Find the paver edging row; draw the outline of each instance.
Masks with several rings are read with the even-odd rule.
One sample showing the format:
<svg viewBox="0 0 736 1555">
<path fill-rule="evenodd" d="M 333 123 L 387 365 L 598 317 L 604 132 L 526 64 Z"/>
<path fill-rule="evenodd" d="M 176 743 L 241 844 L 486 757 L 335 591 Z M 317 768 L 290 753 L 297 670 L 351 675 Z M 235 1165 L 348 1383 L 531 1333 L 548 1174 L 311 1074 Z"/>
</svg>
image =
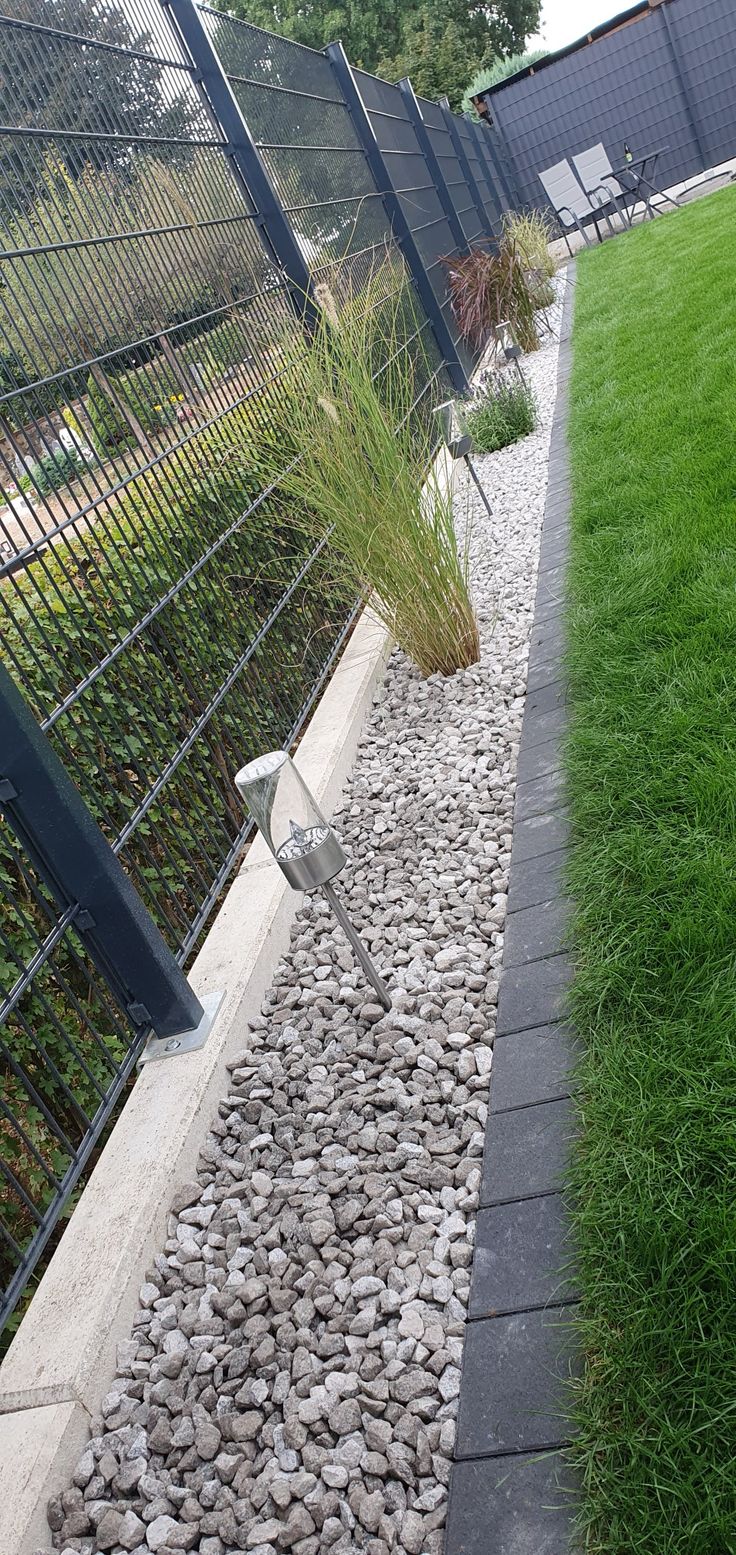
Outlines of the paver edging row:
<svg viewBox="0 0 736 1555">
<path fill-rule="evenodd" d="M 455 1460 L 452 1472 L 445 1555 L 508 1555 L 521 1549 L 564 1555 L 570 1547 L 574 1484 L 561 1451 L 570 1440 L 564 1413 L 563 1381 L 579 1364 L 573 1322 L 578 1291 L 566 1243 L 569 1227 L 559 1184 L 571 1131 L 571 1106 L 567 1081 L 574 1059 L 575 1039 L 564 1019 L 564 995 L 571 971 L 562 947 L 567 906 L 562 883 L 568 844 L 560 745 L 567 721 L 564 678 L 564 581 L 567 564 L 570 490 L 566 437 L 575 265 L 569 265 L 560 332 L 560 348 L 526 698 L 520 746 L 504 954 L 463 1369 Z"/>
</svg>

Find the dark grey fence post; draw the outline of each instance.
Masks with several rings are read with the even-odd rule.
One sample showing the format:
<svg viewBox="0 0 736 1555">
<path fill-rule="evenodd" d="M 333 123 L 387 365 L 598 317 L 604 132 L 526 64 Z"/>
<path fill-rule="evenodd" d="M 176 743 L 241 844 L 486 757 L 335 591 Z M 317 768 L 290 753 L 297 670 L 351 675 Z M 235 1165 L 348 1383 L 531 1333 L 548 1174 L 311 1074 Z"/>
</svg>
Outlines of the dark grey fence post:
<svg viewBox="0 0 736 1555">
<path fill-rule="evenodd" d="M 480 190 L 470 166 L 464 144 L 456 123 L 456 117 L 451 108 L 448 97 L 439 99 L 439 105 L 452 140 L 453 146 L 470 193 L 477 210 L 481 223 L 481 227 L 490 239 L 495 237 Z"/>
<path fill-rule="evenodd" d="M 0 728 L 3 734 L 0 761 L 0 804 L 14 833 L 63 912 L 77 908 L 71 927 L 78 934 L 113 995 L 133 1025 L 141 1029 L 151 1025 L 159 1038 L 174 1038 L 197 1027 L 203 1019 L 203 1008 L 162 936 L 48 740 L 39 727 L 7 671 L 0 664 Z"/>
<path fill-rule="evenodd" d="M 439 350 L 447 365 L 454 387 L 463 392 L 468 388 L 468 379 L 458 355 L 457 348 L 443 315 L 428 274 L 394 188 L 350 64 L 342 44 L 337 42 L 329 45 L 324 51 L 329 59 L 375 183 L 381 195 L 394 237 L 402 252 L 433 331 Z"/>
<path fill-rule="evenodd" d="M 255 209 L 260 227 L 283 273 L 296 313 L 312 322 L 318 317 L 318 309 L 312 298 L 312 285 L 310 273 L 265 165 L 216 52 L 209 38 L 194 0 L 161 0 L 171 12 L 197 71 L 202 90 L 213 114 L 226 139 L 226 150 L 245 185 Z"/>
<path fill-rule="evenodd" d="M 456 244 L 460 252 L 467 252 L 468 244 L 427 129 L 412 83 L 408 77 L 402 79 L 398 84 L 406 104 L 408 114 L 416 135 Z"/>
<path fill-rule="evenodd" d="M 659 7 L 663 28 L 674 73 L 678 83 L 685 113 L 700 157 L 703 172 L 709 166 L 709 160 L 706 150 L 706 145 L 699 121 L 696 105 L 688 87 L 686 74 L 678 41 L 673 30 L 667 3 L 663 3 Z"/>
</svg>

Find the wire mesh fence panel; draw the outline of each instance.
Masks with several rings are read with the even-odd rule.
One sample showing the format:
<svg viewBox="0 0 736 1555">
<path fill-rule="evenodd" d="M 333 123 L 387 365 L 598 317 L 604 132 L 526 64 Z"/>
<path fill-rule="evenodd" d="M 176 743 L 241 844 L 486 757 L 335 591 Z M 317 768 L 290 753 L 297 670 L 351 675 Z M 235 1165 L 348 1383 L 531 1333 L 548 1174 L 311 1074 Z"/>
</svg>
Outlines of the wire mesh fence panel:
<svg viewBox="0 0 736 1555">
<path fill-rule="evenodd" d="M 465 119 L 465 131 L 474 148 L 480 174 L 479 183 L 484 196 L 487 212 L 494 230 L 499 230 L 505 205 L 498 176 L 488 143 L 489 132 L 486 126 L 477 120 Z"/>
<path fill-rule="evenodd" d="M 7 0 L 0 22 L 0 619 L 6 666 L 180 963 L 188 960 L 249 835 L 231 780 L 237 767 L 264 749 L 294 744 L 350 630 L 359 604 L 335 572 L 324 537 L 279 494 L 283 461 L 297 457 L 285 419 L 288 365 L 308 348 L 294 288 L 264 216 L 202 85 L 206 78 L 167 5 L 151 0 Z M 80 904 L 51 896 L 6 822 L 0 824 L 0 1063 L 2 1070 L 1 1315 L 9 1313 L 91 1161 L 130 1078 L 146 1030 L 118 1010 L 86 953 Z M 426 416 L 447 388 L 444 363 L 412 286 L 377 186 L 328 58 L 202 6 L 199 16 L 222 64 L 318 299 L 326 309 L 358 305 L 392 312 L 392 347 L 411 355 L 416 385 L 413 414 Z M 361 75 L 401 201 L 453 338 L 457 339 L 439 258 L 456 246 L 397 88 Z"/>
<path fill-rule="evenodd" d="M 457 245 L 439 194 L 430 174 L 414 128 L 408 117 L 404 98 L 399 88 L 361 70 L 356 70 L 354 74 L 392 184 L 423 262 L 445 322 L 467 372 L 472 372 L 473 358 L 457 329 L 448 292 L 446 272 L 441 263 L 441 257 L 455 252 Z"/>
<path fill-rule="evenodd" d="M 383 274 L 388 293 L 409 289 L 410 282 L 385 209 L 380 186 L 374 180 L 349 109 L 327 56 L 203 6 L 200 11 L 279 199 L 319 297 L 329 308 L 331 295 L 336 304 L 365 295 L 374 301 L 372 279 Z M 425 317 L 412 296 L 410 312 L 422 323 L 421 350 L 415 351 L 415 365 L 426 381 L 417 386 L 429 393 L 430 380 L 444 371 Z"/>
<path fill-rule="evenodd" d="M 290 744 L 301 728 L 353 620 L 356 604 L 333 580 L 324 545 L 286 511 L 261 448 L 278 412 L 285 332 L 295 334 L 294 314 L 248 193 L 228 162 L 222 135 L 205 107 L 180 41 L 159 3 L 87 6 L 80 0 L 17 0 L 0 22 L 3 103 L 0 136 L 0 217 L 3 253 L 0 306 L 0 608 L 5 662 L 172 948 L 187 959 L 246 840 L 247 825 L 232 788 L 232 772 L 261 749 Z M 128 1079 L 144 1034 L 119 1015 L 85 958 L 76 934 L 21 858 L 5 823 L 0 838 L 4 890 L 2 994 L 5 1192 L 0 1210 L 6 1309 L 11 1307 Z"/>
<path fill-rule="evenodd" d="M 456 131 L 461 142 L 474 185 L 483 207 L 486 221 L 494 232 L 498 232 L 500 225 L 500 209 L 494 197 L 489 182 L 488 165 L 483 160 L 472 123 L 467 118 L 458 116 L 455 120 Z"/>
<path fill-rule="evenodd" d="M 364 256 L 370 261 L 377 246 L 384 248 L 390 237 L 379 191 L 375 186 L 350 117 L 325 56 L 222 14 L 201 8 L 207 27 L 313 277 L 328 277 L 336 265 L 349 260 L 352 273 L 359 274 L 358 258 Z"/>
<path fill-rule="evenodd" d="M 437 158 L 440 170 L 467 243 L 472 243 L 485 236 L 480 217 L 472 192 L 469 187 L 441 107 L 439 104 L 418 96 L 417 99 L 431 145 Z"/>
</svg>

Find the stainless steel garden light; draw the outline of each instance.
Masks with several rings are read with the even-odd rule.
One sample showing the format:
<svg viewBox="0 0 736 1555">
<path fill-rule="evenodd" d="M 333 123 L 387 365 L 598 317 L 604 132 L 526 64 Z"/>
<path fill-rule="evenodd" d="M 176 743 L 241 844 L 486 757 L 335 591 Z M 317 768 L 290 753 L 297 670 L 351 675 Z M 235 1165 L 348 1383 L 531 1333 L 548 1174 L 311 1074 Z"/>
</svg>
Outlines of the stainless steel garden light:
<svg viewBox="0 0 736 1555">
<path fill-rule="evenodd" d="M 326 820 L 287 752 L 272 751 L 252 761 L 236 774 L 235 784 L 275 859 L 293 889 L 308 892 L 321 889 L 349 940 L 358 960 L 384 1008 L 391 1008 L 390 994 L 360 939 L 331 883 L 347 864 L 347 857 L 335 830 Z"/>
<path fill-rule="evenodd" d="M 452 398 L 436 407 L 434 413 L 440 425 L 444 443 L 452 459 L 463 459 L 482 500 L 489 517 L 493 516 L 491 507 L 472 460 L 473 443 L 462 402 Z"/>
<path fill-rule="evenodd" d="M 492 328 L 498 351 L 506 364 L 513 363 L 521 382 L 526 386 L 526 379 L 520 361 L 522 351 L 510 321 L 501 321 Z"/>
</svg>

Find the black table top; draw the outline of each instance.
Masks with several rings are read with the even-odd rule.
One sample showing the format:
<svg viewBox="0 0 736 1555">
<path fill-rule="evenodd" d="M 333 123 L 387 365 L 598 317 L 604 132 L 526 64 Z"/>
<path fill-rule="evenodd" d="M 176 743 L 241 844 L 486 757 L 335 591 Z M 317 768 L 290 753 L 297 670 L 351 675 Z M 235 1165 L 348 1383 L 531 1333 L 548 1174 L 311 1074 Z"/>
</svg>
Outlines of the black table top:
<svg viewBox="0 0 736 1555">
<path fill-rule="evenodd" d="M 632 159 L 614 170 L 613 176 L 618 177 L 627 172 L 635 172 L 640 169 L 642 172 L 648 161 L 655 161 L 662 154 L 669 150 L 669 146 L 661 146 Z"/>
</svg>

